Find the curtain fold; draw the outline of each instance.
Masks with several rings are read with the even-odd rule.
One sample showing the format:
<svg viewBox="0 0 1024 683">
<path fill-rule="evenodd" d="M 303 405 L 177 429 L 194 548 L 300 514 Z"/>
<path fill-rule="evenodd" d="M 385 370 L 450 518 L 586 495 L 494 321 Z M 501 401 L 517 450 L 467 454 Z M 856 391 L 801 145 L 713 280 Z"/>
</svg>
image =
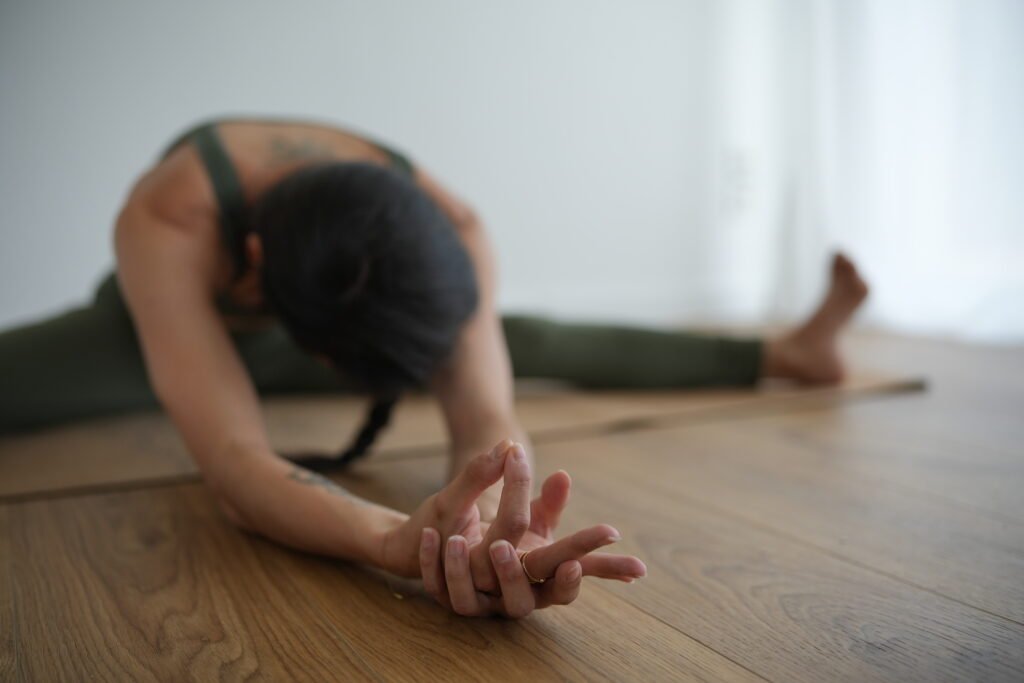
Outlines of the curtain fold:
<svg viewBox="0 0 1024 683">
<path fill-rule="evenodd" d="M 998 341 L 1024 341 L 1024 210 L 1018 197 L 1024 176 L 1024 4 L 1015 0 L 778 0 L 726 0 L 715 5 L 715 85 L 712 91 L 714 207 L 709 223 L 715 238 L 708 243 L 712 297 L 717 316 L 724 319 L 792 319 L 807 310 L 823 284 L 826 256 L 834 247 L 846 250 L 859 262 L 874 287 L 864 322 L 892 329 Z"/>
</svg>

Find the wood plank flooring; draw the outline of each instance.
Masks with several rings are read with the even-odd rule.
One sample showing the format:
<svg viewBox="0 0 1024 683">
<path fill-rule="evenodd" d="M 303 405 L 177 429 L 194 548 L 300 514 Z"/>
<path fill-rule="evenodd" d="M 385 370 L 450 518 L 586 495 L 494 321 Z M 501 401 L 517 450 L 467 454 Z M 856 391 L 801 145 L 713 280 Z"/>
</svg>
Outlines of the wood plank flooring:
<svg viewBox="0 0 1024 683">
<path fill-rule="evenodd" d="M 19 504 L 12 513 L 13 545 L 17 550 L 15 611 L 21 624 L 16 659 L 19 673 L 32 680 L 237 680 L 255 676 L 272 679 L 507 680 L 512 671 L 518 676 L 582 680 L 668 679 L 680 675 L 717 680 L 758 680 L 750 672 L 608 592 L 593 594 L 570 611 L 551 611 L 522 622 L 458 619 L 423 599 L 397 600 L 386 582 L 353 566 L 288 551 L 236 531 L 224 522 L 200 484 L 188 484 L 153 490 Z"/>
<path fill-rule="evenodd" d="M 543 610 L 522 621 L 467 620 L 444 613 L 414 587 L 344 563 L 297 553 L 235 530 L 222 519 L 202 484 L 173 482 L 78 496 L 71 493 L 0 503 L 0 680 L 475 680 L 1006 681 L 1024 681 L 1024 444 L 1024 349 L 995 349 L 880 337 L 859 339 L 851 352 L 892 373 L 928 375 L 930 392 L 857 401 L 821 394 L 793 401 L 635 422 L 628 432 L 581 431 L 538 443 L 538 478 L 563 467 L 574 477 L 573 497 L 561 528 L 565 532 L 597 522 L 613 523 L 624 535 L 620 548 L 646 560 L 650 576 L 632 586 L 587 579 L 581 598 L 569 608 Z M 443 482 L 444 460 L 436 449 L 411 449 L 398 456 L 371 459 L 338 480 L 359 494 L 408 511 Z M 610 419 L 639 414 L 627 405 L 604 413 Z"/>
<path fill-rule="evenodd" d="M 157 413 L 89 420 L 40 432 L 0 438 L 0 501 L 122 489 L 140 485 L 198 480 L 196 469 L 182 442 L 167 418 Z M 535 442 L 552 442 L 587 434 L 622 430 L 667 421 L 705 420 L 769 408 L 783 410 L 811 401 L 854 400 L 879 393 L 919 391 L 921 381 L 894 373 L 861 373 L 837 387 L 811 388 L 768 386 L 755 391 L 741 390 L 618 392 L 578 392 L 555 386 L 534 384 L 519 388 L 517 414 Z M 362 398 L 325 396 L 278 398 L 267 401 L 264 411 L 272 443 L 282 454 L 335 453 L 352 438 L 368 405 Z M 445 427 L 434 400 L 413 394 L 399 404 L 392 425 L 375 445 L 375 459 L 401 458 L 444 451 Z"/>
<path fill-rule="evenodd" d="M 631 453 L 606 450 L 606 439 L 576 442 L 547 449 L 540 477 L 557 469 L 584 473 L 574 478 L 574 500 L 564 522 L 567 530 L 603 520 L 614 524 L 625 537 L 620 547 L 647 560 L 650 576 L 634 585 L 603 584 L 600 588 L 616 594 L 766 679 L 783 681 L 878 680 L 910 681 L 1015 680 L 1024 672 L 1024 626 L 914 586 L 869 567 L 849 562 L 826 549 L 790 536 L 785 519 L 761 526 L 691 499 L 691 492 L 703 487 L 704 481 L 684 482 L 649 458 L 650 441 L 634 441 L 635 435 L 623 435 L 615 440 L 636 446 Z M 401 492 L 389 496 L 403 499 L 433 488 L 443 475 L 443 461 L 389 466 L 387 473 L 401 466 L 401 473 L 387 478 L 401 483 Z M 642 488 L 642 497 L 620 469 L 585 467 L 596 462 L 620 462 L 678 490 Z M 662 433 L 665 445 L 684 458 L 689 440 L 670 431 Z M 850 518 L 847 529 L 875 527 L 872 521 Z"/>
</svg>

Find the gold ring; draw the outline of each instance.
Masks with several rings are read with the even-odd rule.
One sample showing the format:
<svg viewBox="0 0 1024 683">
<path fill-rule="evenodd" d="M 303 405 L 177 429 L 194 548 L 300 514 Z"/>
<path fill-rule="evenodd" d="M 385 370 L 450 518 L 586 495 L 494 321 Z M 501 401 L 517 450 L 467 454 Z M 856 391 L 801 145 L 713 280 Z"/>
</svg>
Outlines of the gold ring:
<svg viewBox="0 0 1024 683">
<path fill-rule="evenodd" d="M 540 584 L 544 583 L 547 579 L 537 579 L 532 576 L 528 570 L 526 566 L 526 559 L 529 554 L 533 550 L 529 550 L 520 555 L 520 560 L 523 571 L 530 584 Z"/>
</svg>

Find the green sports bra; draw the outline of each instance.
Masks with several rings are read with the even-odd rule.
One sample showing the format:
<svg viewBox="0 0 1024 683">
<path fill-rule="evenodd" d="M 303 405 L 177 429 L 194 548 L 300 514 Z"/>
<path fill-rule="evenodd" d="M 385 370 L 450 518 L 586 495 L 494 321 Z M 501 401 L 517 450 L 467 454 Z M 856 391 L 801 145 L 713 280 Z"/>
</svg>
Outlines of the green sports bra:
<svg viewBox="0 0 1024 683">
<path fill-rule="evenodd" d="M 165 158 L 182 144 L 189 141 L 195 146 L 214 190 L 220 216 L 219 224 L 224 243 L 230 254 L 235 267 L 235 276 L 239 277 L 246 269 L 245 239 L 250 230 L 248 225 L 246 201 L 237 172 L 221 140 L 217 127 L 219 123 L 241 119 L 222 119 L 203 122 L 193 127 L 177 137 L 166 149 L 161 158 Z M 391 168 L 410 177 L 413 173 L 413 166 L 407 157 L 388 146 L 361 136 L 387 155 Z"/>
</svg>

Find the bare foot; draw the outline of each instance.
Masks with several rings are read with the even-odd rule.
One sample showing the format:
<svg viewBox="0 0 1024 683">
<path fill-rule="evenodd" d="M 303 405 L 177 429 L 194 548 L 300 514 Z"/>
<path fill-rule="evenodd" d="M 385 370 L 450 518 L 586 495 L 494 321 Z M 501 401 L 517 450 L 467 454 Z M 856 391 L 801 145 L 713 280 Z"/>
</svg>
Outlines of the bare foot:
<svg viewBox="0 0 1024 683">
<path fill-rule="evenodd" d="M 779 338 L 765 344 L 761 375 L 766 378 L 784 378 L 812 384 L 839 382 L 843 378 L 844 370 L 839 354 L 837 341 L 839 333 L 868 295 L 868 287 L 857 271 L 853 263 L 843 254 L 838 253 L 833 257 L 829 290 L 816 311 L 803 325 Z"/>
</svg>

